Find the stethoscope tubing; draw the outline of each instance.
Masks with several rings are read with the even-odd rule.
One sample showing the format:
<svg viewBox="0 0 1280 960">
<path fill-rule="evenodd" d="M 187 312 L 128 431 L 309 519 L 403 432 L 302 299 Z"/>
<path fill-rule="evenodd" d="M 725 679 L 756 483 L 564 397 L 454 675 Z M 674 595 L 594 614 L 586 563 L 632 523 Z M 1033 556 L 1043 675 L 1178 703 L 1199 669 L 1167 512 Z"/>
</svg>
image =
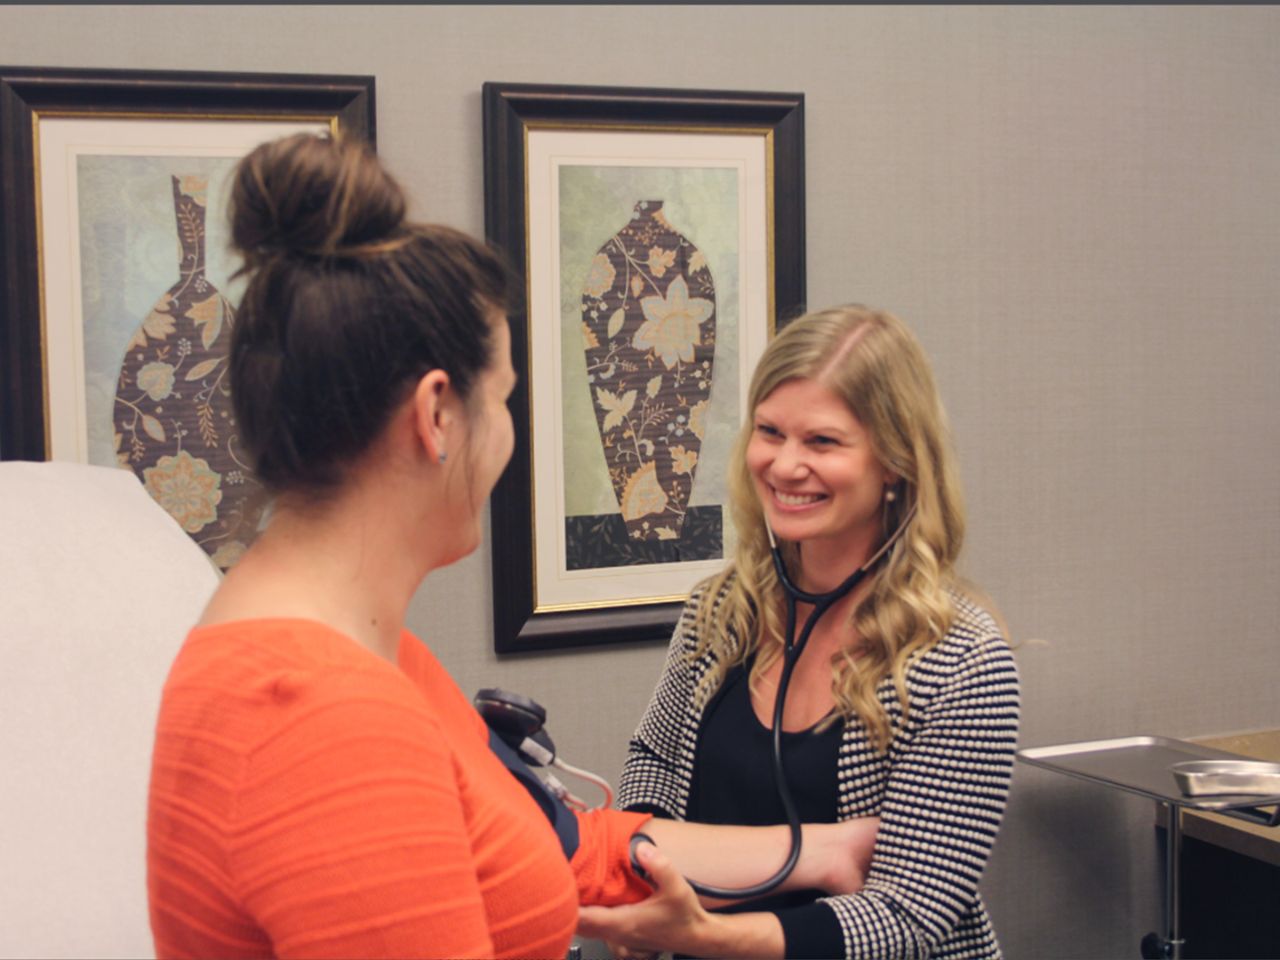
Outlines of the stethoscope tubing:
<svg viewBox="0 0 1280 960">
<path fill-rule="evenodd" d="M 774 566 L 785 596 L 787 614 L 782 668 L 772 718 L 772 770 L 775 787 L 789 827 L 790 847 L 787 859 L 775 873 L 760 883 L 740 888 L 720 887 L 685 879 L 698 895 L 720 899 L 748 899 L 758 897 L 773 891 L 785 881 L 798 863 L 802 847 L 802 831 L 800 819 L 790 790 L 782 760 L 782 730 L 786 696 L 794 668 L 804 650 L 819 619 L 832 607 L 856 588 L 882 560 L 896 541 L 900 539 L 916 510 L 914 503 L 893 535 L 862 565 L 833 590 L 818 594 L 802 591 L 788 575 L 778 544 L 766 522 Z M 798 605 L 802 602 L 813 605 L 798 638 L 796 632 Z"/>
</svg>

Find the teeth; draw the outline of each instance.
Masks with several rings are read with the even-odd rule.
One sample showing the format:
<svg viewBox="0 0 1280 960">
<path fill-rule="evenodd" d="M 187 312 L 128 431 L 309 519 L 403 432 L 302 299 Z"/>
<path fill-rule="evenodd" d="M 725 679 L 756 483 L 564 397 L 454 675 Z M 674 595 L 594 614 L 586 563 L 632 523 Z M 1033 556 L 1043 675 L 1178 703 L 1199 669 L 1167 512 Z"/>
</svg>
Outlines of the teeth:
<svg viewBox="0 0 1280 960">
<path fill-rule="evenodd" d="M 775 491 L 775 496 L 780 503 L 791 506 L 800 506 L 816 502 L 821 499 L 821 495 L 798 495 L 786 494 L 780 491 Z"/>
</svg>

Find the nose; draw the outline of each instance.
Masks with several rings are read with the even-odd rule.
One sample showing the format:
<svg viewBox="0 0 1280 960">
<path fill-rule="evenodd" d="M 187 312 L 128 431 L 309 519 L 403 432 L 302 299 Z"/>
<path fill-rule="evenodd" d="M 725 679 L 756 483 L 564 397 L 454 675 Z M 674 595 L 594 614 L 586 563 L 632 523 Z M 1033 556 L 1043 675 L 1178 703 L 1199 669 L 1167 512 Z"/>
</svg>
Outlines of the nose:
<svg viewBox="0 0 1280 960">
<path fill-rule="evenodd" d="M 794 480 L 803 478 L 809 471 L 807 460 L 807 452 L 802 443 L 789 439 L 778 448 L 772 467 L 774 473 L 779 479 Z"/>
</svg>

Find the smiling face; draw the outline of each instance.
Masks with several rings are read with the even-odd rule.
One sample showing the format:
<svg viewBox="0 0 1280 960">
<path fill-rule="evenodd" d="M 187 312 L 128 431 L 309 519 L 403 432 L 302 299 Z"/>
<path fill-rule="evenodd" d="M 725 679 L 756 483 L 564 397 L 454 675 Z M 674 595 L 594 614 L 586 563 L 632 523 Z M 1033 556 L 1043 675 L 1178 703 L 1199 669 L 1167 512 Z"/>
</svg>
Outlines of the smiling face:
<svg viewBox="0 0 1280 960">
<path fill-rule="evenodd" d="M 825 549 L 858 555 L 851 558 L 860 564 L 878 546 L 881 535 L 881 510 L 886 486 L 895 479 L 880 463 L 870 434 L 838 396 L 820 382 L 806 378 L 784 381 L 756 406 L 752 432 L 746 451 L 746 465 L 768 522 L 777 537 L 787 541 L 821 543 Z"/>
</svg>

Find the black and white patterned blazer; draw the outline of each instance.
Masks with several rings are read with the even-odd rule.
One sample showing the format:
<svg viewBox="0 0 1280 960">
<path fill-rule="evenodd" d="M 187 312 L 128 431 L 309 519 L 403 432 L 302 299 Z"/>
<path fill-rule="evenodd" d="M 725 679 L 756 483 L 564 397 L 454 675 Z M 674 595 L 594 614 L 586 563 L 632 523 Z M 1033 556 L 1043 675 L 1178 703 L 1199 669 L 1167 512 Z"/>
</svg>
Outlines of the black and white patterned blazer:
<svg viewBox="0 0 1280 960">
<path fill-rule="evenodd" d="M 849 958 L 935 958 L 948 960 L 1000 958 L 1000 948 L 977 887 L 1006 806 L 1014 761 L 1020 711 L 1019 680 L 1012 654 L 990 614 L 957 593 L 955 622 L 945 637 L 915 662 L 907 676 L 910 708 L 906 724 L 890 677 L 877 690 L 893 724 L 894 736 L 887 754 L 878 754 L 869 743 L 864 725 L 855 718 L 845 725 L 838 761 L 838 818 L 876 815 L 881 818 L 871 869 L 861 892 L 819 900 L 834 912 L 843 936 L 843 955 Z M 693 695 L 697 683 L 713 661 L 710 653 L 693 661 L 699 591 L 686 603 L 670 644 L 664 672 L 630 745 L 617 799 L 618 807 L 648 806 L 680 820 L 687 810 L 701 716 Z"/>
</svg>

